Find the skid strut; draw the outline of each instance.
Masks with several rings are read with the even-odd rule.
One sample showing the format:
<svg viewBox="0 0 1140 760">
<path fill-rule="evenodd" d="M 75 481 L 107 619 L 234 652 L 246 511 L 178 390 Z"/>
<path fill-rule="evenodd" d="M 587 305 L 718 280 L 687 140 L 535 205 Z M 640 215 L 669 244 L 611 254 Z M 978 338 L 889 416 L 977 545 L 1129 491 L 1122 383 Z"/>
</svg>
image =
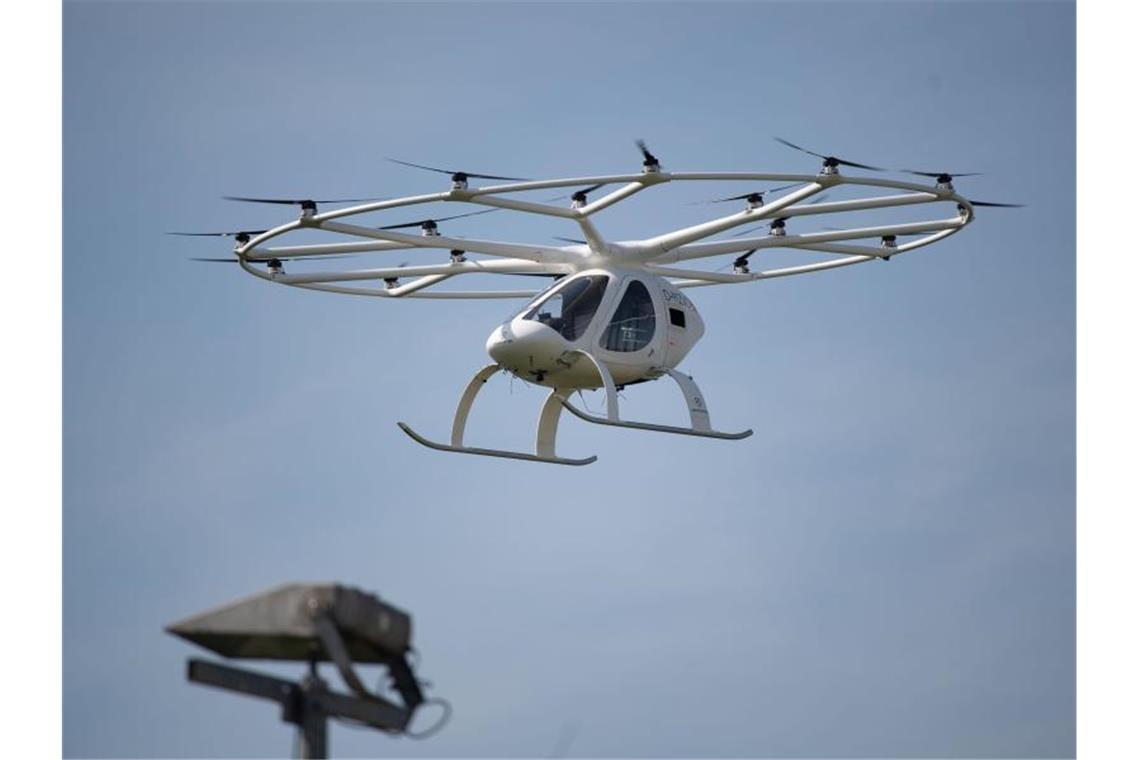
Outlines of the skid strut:
<svg viewBox="0 0 1140 760">
<path fill-rule="evenodd" d="M 619 416 L 618 400 L 616 387 L 608 368 L 588 352 L 577 350 L 573 352 L 582 355 L 592 362 L 602 379 L 606 395 L 606 417 L 586 413 L 562 397 L 561 404 L 579 418 L 591 423 L 635 429 L 731 440 L 743 439 L 754 434 L 751 429 L 735 433 L 712 430 L 708 411 L 701 392 L 691 377 L 672 369 L 664 370 L 677 384 L 685 398 L 690 416 L 691 427 L 685 427 L 621 420 Z"/>
<path fill-rule="evenodd" d="M 415 441 L 427 447 L 442 451 L 578 466 L 587 465 L 597 460 L 596 455 L 580 459 L 560 457 L 555 454 L 555 442 L 558 424 L 565 397 L 563 391 L 554 388 L 548 396 L 540 412 L 535 454 L 505 450 L 465 446 L 463 440 L 469 412 L 478 393 L 489 378 L 501 368 L 498 364 L 489 364 L 479 371 L 468 384 L 457 407 L 453 424 L 450 444 L 444 444 L 425 438 L 403 422 L 397 422 L 398 426 Z"/>
</svg>

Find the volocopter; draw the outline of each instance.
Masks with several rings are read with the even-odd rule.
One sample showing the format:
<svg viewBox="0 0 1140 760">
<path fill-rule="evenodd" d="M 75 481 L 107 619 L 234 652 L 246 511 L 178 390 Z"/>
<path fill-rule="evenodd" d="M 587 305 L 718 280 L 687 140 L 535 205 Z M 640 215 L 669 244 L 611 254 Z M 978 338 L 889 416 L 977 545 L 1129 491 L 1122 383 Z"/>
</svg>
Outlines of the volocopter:
<svg viewBox="0 0 1140 760">
<path fill-rule="evenodd" d="M 667 172 L 643 141 L 638 141 L 643 163 L 638 173 L 540 180 L 472 173 L 400 161 L 396 163 L 451 175 L 448 190 L 394 199 L 304 199 L 229 197 L 237 201 L 298 205 L 300 217 L 269 230 L 173 234 L 234 237 L 234 258 L 199 260 L 235 262 L 252 275 L 279 284 L 334 293 L 390 298 L 526 298 L 528 305 L 492 331 L 485 345 L 492 361 L 473 376 L 460 397 L 448 443 L 431 440 L 399 421 L 400 428 L 418 443 L 444 451 L 571 465 L 586 465 L 597 459 L 558 456 L 555 442 L 562 409 L 594 424 L 722 439 L 742 439 L 753 433 L 713 430 L 704 397 L 694 380 L 677 367 L 705 333 L 703 320 L 685 289 L 813 273 L 895 257 L 943 240 L 974 221 L 974 207 L 1018 205 L 967 200 L 955 190 L 952 178 L 971 174 L 898 170 L 935 180 L 930 184 L 840 173 L 841 166 L 880 172 L 886 169 L 814 152 L 776 137 L 787 146 L 823 159 L 817 174 L 753 172 Z M 738 202 L 744 207 L 726 216 L 639 240 L 614 242 L 603 238 L 591 217 L 648 188 L 683 181 L 782 183 L 709 202 Z M 465 442 L 466 421 L 480 388 L 497 372 L 504 370 L 525 381 L 551 389 L 540 411 L 534 453 L 468 446 Z M 440 233 L 439 223 L 499 209 L 570 220 L 579 226 L 583 238 L 559 246 L 454 237 Z M 677 383 L 688 409 L 690 425 L 678 426 L 623 420 L 619 413 L 618 389 L 667 376 Z M 448 251 L 447 260 L 432 264 L 287 274 L 284 262 L 410 249 Z M 798 218 L 949 203 L 951 214 L 933 219 L 794 233 L 787 226 Z M 351 216 L 435 202 L 467 203 L 490 207 L 480 211 L 375 227 L 349 223 Z M 436 289 L 445 280 L 471 274 L 520 275 L 552 278 L 556 281 L 543 291 Z M 831 259 L 753 272 L 752 255 L 774 249 L 827 254 Z M 296 230 L 319 230 L 354 237 L 360 241 L 281 246 L 269 242 Z M 603 388 L 606 397 L 605 416 L 584 411 L 569 400 L 573 392 Z M 572 188 L 569 207 L 508 196 L 553 188 Z M 823 191 L 840 185 L 899 192 L 827 202 Z M 732 254 L 732 270 L 698 270 L 677 264 Z M 719 239 L 709 239 L 735 228 L 758 223 L 762 225 Z M 505 183 L 473 188 L 471 179 L 500 180 Z M 318 204 L 358 204 L 322 212 Z M 611 185 L 617 187 L 591 200 L 592 195 Z M 419 236 L 399 231 L 419 227 Z"/>
</svg>

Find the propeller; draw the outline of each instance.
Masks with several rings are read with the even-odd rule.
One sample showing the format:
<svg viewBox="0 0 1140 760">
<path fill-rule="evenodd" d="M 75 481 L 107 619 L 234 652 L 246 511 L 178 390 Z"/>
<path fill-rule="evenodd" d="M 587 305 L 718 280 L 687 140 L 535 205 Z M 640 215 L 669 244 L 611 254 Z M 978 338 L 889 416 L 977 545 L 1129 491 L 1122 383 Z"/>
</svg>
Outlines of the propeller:
<svg viewBox="0 0 1140 760">
<path fill-rule="evenodd" d="M 572 201 L 584 204 L 586 203 L 588 194 L 604 186 L 609 183 L 599 183 L 574 192 L 571 197 Z"/>
<path fill-rule="evenodd" d="M 459 249 L 452 249 L 450 252 L 451 262 L 457 264 L 467 261 L 466 256 L 466 251 Z M 508 273 L 503 274 L 511 274 L 519 276 L 544 277 L 548 277 L 557 279 L 565 276 L 564 274 L 544 273 Z M 399 265 L 401 267 L 406 266 L 407 261 Z"/>
<path fill-rule="evenodd" d="M 898 171 L 918 176 L 930 177 L 935 178 L 938 184 L 949 184 L 953 181 L 954 177 L 982 176 L 982 173 L 961 173 L 939 172 L 931 172 L 906 169 L 901 169 Z"/>
<path fill-rule="evenodd" d="M 1001 203 L 997 202 L 992 202 L 976 201 L 971 199 L 969 202 L 974 206 L 987 207 L 1016 208 L 1020 208 L 1024 207 L 1024 204 Z"/>
<path fill-rule="evenodd" d="M 698 203 L 718 203 L 739 200 L 747 200 L 750 202 L 761 202 L 764 194 L 776 192 L 796 186 L 800 183 L 792 183 L 786 185 L 729 197 L 720 198 L 707 201 L 697 202 Z"/>
<path fill-rule="evenodd" d="M 513 181 L 528 181 L 527 178 L 509 177 L 505 176 L 481 174 L 477 173 L 445 169 L 427 166 L 404 161 L 392 158 L 386 160 L 402 165 L 451 175 L 453 181 L 458 182 L 466 182 L 468 178 L 478 178 L 493 179 Z"/>
<path fill-rule="evenodd" d="M 660 168 L 660 162 L 658 158 L 651 153 L 643 139 L 637 139 L 635 143 L 643 155 L 643 167 L 648 171 L 654 171 Z"/>
<path fill-rule="evenodd" d="M 592 192 L 600 188 L 605 186 L 610 183 L 600 183 L 578 190 L 571 194 L 567 195 L 562 195 L 550 198 L 545 202 L 551 202 L 558 201 L 570 198 L 575 202 L 585 204 L 587 201 L 587 195 Z"/>
<path fill-rule="evenodd" d="M 396 287 L 399 282 L 399 276 L 390 276 L 383 278 L 383 280 L 387 288 L 391 289 Z M 397 265 L 396 269 L 405 268 L 409 263 L 408 261 L 404 261 Z"/>
<path fill-rule="evenodd" d="M 249 230 L 247 231 L 205 232 L 170 232 L 164 233 L 169 235 L 188 236 L 229 237 L 233 237 L 239 243 L 245 244 L 253 237 L 267 232 L 267 230 Z"/>
<path fill-rule="evenodd" d="M 318 204 L 335 204 L 344 203 L 371 202 L 385 200 L 381 198 L 325 199 L 294 199 L 272 198 L 258 198 L 235 196 L 223 196 L 223 199 L 240 202 L 285 205 L 297 205 L 304 209 L 316 210 Z"/>
<path fill-rule="evenodd" d="M 749 257 L 759 249 L 752 249 L 735 259 L 732 264 L 734 271 L 741 274 L 745 274 L 749 273 L 748 262 Z"/>
<path fill-rule="evenodd" d="M 228 258 L 214 258 L 190 257 L 189 260 L 201 262 L 238 264 L 240 260 L 232 257 Z M 250 263 L 267 263 L 318 258 L 314 256 L 306 256 L 304 257 L 276 257 L 272 259 L 264 260 L 260 259 L 252 260 L 246 260 Z M 345 255 L 329 255 L 327 256 L 319 256 L 320 260 L 343 258 L 351 258 L 351 256 Z"/>
<path fill-rule="evenodd" d="M 423 219 L 412 222 L 383 226 L 377 229 L 396 229 L 427 226 L 433 229 L 438 222 L 494 212 L 501 209 L 495 209 L 488 209 L 445 217 Z"/>
<path fill-rule="evenodd" d="M 835 167 L 839 165 L 843 165 L 875 171 L 887 171 L 886 169 L 859 163 L 839 158 L 834 156 L 826 155 L 815 152 L 794 144 L 779 137 L 775 137 L 774 139 L 784 145 L 800 151 L 823 159 L 825 167 Z"/>
<path fill-rule="evenodd" d="M 772 220 L 768 223 L 770 228 L 775 229 L 783 229 L 788 218 L 784 217 Z M 752 232 L 762 229 L 762 226 L 755 226 L 730 235 L 730 237 L 740 237 Z"/>
<path fill-rule="evenodd" d="M 805 205 L 814 205 L 822 202 L 829 197 L 829 193 L 824 192 L 817 195 Z M 776 227 L 782 229 L 787 221 L 787 216 L 773 220 L 769 223 L 770 227 Z M 733 234 L 729 237 L 739 237 L 750 232 L 760 229 L 760 227 L 753 227 Z"/>
</svg>

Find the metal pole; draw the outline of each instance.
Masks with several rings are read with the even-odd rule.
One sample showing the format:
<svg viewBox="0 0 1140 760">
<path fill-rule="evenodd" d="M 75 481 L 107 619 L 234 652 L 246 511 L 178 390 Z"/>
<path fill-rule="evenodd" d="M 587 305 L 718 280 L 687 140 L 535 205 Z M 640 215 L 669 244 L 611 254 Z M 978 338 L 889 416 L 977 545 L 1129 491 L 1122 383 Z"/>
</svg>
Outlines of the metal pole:
<svg viewBox="0 0 1140 760">
<path fill-rule="evenodd" d="M 328 757 L 327 716 L 321 704 L 320 695 L 327 692 L 327 685 L 317 674 L 314 662 L 310 662 L 310 673 L 300 683 L 300 692 L 301 712 L 300 719 L 297 723 L 298 747 L 298 757 L 303 760 L 316 759 L 324 759 Z"/>
</svg>

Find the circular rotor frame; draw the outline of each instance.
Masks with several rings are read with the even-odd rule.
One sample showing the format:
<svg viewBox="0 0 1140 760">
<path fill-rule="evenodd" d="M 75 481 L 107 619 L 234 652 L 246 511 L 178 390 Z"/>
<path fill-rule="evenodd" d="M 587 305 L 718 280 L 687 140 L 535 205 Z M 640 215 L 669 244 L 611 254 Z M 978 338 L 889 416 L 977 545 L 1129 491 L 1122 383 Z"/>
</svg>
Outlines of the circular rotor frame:
<svg viewBox="0 0 1140 760">
<path fill-rule="evenodd" d="M 365 203 L 324 212 L 304 208 L 300 218 L 238 242 L 234 252 L 240 265 L 253 276 L 290 286 L 353 295 L 455 299 L 486 298 L 531 298 L 538 290 L 433 290 L 434 286 L 453 277 L 470 274 L 562 276 L 587 268 L 611 266 L 640 270 L 665 277 L 677 288 L 732 284 L 822 271 L 902 255 L 950 236 L 974 220 L 973 205 L 947 182 L 933 186 L 898 180 L 844 175 L 834 171 L 816 175 L 750 172 L 668 172 L 649 170 L 638 173 L 514 182 L 475 188 L 454 186 L 443 192 Z M 764 203 L 750 197 L 742 211 L 637 241 L 610 242 L 603 238 L 591 220 L 592 216 L 644 190 L 675 182 L 738 182 L 744 181 L 791 183 L 793 188 Z M 461 203 L 572 220 L 581 227 L 583 244 L 560 246 L 462 238 L 440 234 L 436 224 L 425 225 L 422 235 L 350 223 L 349 219 L 362 214 L 435 202 Z M 785 233 L 780 223 L 776 234 L 708 240 L 719 234 L 748 224 L 781 222 L 791 218 L 930 204 L 952 203 L 953 216 L 929 220 L 795 234 Z M 451 255 L 442 263 L 286 274 L 280 261 L 397 250 L 441 250 Z M 746 264 L 732 272 L 692 269 L 675 264 L 729 254 L 750 255 L 772 249 L 831 254 L 838 258 L 751 272 Z M 592 202 L 576 193 L 570 208 L 503 196 L 535 190 L 620 185 Z M 275 239 L 301 229 L 318 230 L 359 238 L 359 242 L 282 246 L 266 245 Z M 803 203 L 827 189 L 841 186 L 892 189 L 901 192 L 839 201 Z M 914 241 L 896 243 L 901 235 L 918 235 Z M 467 259 L 466 253 L 481 254 L 489 258 Z"/>
</svg>

